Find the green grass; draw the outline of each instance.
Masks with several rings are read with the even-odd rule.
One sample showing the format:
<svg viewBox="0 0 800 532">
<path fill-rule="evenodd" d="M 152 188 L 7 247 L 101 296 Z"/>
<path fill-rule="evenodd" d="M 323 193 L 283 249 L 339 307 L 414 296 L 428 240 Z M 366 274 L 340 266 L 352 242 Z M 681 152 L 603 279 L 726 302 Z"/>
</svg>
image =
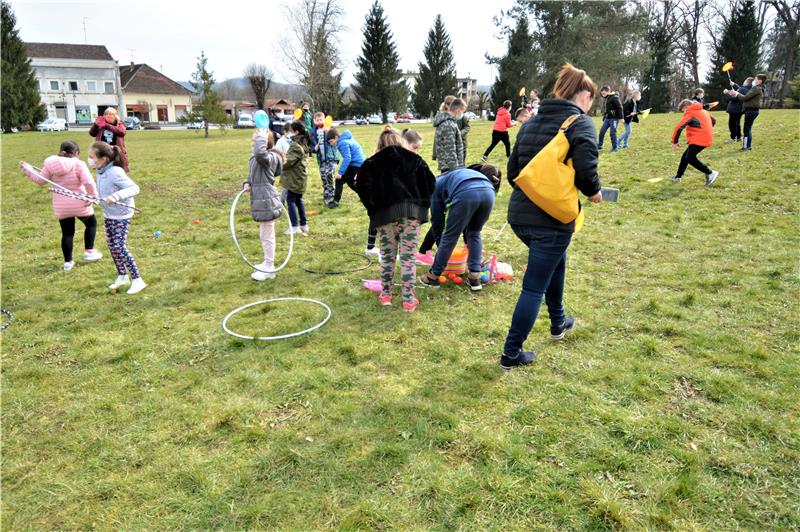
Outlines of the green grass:
<svg viewBox="0 0 800 532">
<path fill-rule="evenodd" d="M 518 293 L 527 251 L 509 230 L 486 246 L 514 266 L 519 278 L 474 294 L 450 283 L 437 292 L 418 290 L 421 304 L 416 314 L 382 308 L 359 279 L 378 277 L 377 268 L 340 277 L 305 274 L 299 264 L 333 268 L 356 264 L 346 254 L 363 250 L 368 218 L 349 189 L 340 208 L 310 217 L 311 235 L 297 240 L 294 257 L 275 282 L 255 283 L 236 255 L 226 229 L 229 204 L 245 177 L 250 131 L 213 132 L 208 140 L 193 132 L 132 132 L 127 136 L 133 177 L 142 189 L 129 240 L 149 288 L 135 297 L 110 294 L 106 286 L 116 275 L 99 234 L 104 260 L 61 272 L 58 225 L 51 215 L 49 194 L 20 175 L 15 165 L 20 158 L 38 164 L 68 137 L 90 146 L 86 133 L 2 135 L 2 302 L 17 318 L 2 334 L 3 529 L 254 529 L 771 529 L 800 529 L 800 361 L 798 357 L 798 157 L 800 113 L 764 110 L 755 125 L 755 151 L 745 154 L 724 141 L 726 116 L 720 113 L 715 146 L 701 155 L 721 176 L 710 190 L 691 168 L 681 185 L 670 183 L 679 155 L 669 149 L 669 136 L 679 115 L 656 115 L 635 127 L 630 150 L 601 157 L 602 182 L 622 190 L 620 203 L 587 206 L 587 223 L 570 248 L 565 304 L 580 325 L 564 344 L 548 343 L 545 311 L 526 345 L 540 354 L 535 366 L 503 374 L 496 365 Z M 231 309 L 259 299 L 290 296 L 317 298 L 333 307 L 332 321 L 312 334 L 283 342 L 261 343 L 232 339 L 221 330 L 220 321 Z M 323 317 L 318 308 L 299 306 L 255 308 L 231 322 L 244 333 L 266 335 L 305 328 Z M 242 209 L 239 238 L 253 260 L 259 255 L 255 228 Z M 470 133 L 470 163 L 489 142 L 491 124 L 477 122 Z M 322 210 L 316 162 L 309 164 L 308 209 Z M 510 189 L 504 184 L 488 227 L 498 230 L 504 220 Z M 379 127 L 351 127 L 367 152 L 373 151 Z M 429 160 L 433 129 L 425 124 L 423 155 Z M 504 162 L 500 145 L 491 160 Z"/>
</svg>

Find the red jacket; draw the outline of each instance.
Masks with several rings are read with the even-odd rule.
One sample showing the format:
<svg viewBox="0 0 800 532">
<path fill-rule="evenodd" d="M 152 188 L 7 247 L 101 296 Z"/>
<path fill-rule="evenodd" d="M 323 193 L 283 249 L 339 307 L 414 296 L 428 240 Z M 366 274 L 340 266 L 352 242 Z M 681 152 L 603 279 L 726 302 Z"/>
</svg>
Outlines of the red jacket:
<svg viewBox="0 0 800 532">
<path fill-rule="evenodd" d="M 712 119 L 709 113 L 704 110 L 701 103 L 695 102 L 686 109 L 681 120 L 675 128 L 672 137 L 672 143 L 677 144 L 682 130 L 686 128 L 687 143 L 693 145 L 708 147 L 713 146 L 713 130 Z"/>
<path fill-rule="evenodd" d="M 88 133 L 94 137 L 96 141 L 102 141 L 113 145 L 117 145 L 123 154 L 124 164 L 124 169 L 127 173 L 129 171 L 127 150 L 126 152 L 124 137 L 126 134 L 126 128 L 122 119 L 118 118 L 114 125 L 105 121 L 104 117 L 99 117 L 103 120 L 99 120 L 100 124 L 97 121 L 93 123 Z"/>
<path fill-rule="evenodd" d="M 504 107 L 500 107 L 497 112 L 497 113 L 493 128 L 493 131 L 501 132 L 505 132 L 512 127 L 511 116 L 509 110 Z"/>
</svg>

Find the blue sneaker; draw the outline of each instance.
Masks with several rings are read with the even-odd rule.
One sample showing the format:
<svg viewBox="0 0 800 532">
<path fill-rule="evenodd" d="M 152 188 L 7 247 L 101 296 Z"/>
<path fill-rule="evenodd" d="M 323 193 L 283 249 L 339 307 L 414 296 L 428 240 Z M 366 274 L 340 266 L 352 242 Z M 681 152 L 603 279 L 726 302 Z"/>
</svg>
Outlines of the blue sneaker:
<svg viewBox="0 0 800 532">
<path fill-rule="evenodd" d="M 517 366 L 525 365 L 529 365 L 536 359 L 536 352 L 530 352 L 520 351 L 514 358 L 504 353 L 501 357 L 499 364 L 501 368 L 506 371 L 509 371 Z"/>
<path fill-rule="evenodd" d="M 551 327 L 550 330 L 551 333 L 550 338 L 551 340 L 558 341 L 564 339 L 568 332 L 574 329 L 576 321 L 573 317 L 567 316 L 564 321 L 560 327 Z"/>
</svg>

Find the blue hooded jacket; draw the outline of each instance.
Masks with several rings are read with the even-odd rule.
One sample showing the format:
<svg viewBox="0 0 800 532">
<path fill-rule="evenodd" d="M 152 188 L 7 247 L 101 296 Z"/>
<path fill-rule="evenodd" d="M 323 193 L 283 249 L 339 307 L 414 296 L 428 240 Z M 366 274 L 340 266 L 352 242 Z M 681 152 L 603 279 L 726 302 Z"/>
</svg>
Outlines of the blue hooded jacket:
<svg viewBox="0 0 800 532">
<path fill-rule="evenodd" d="M 350 130 L 346 130 L 339 135 L 337 147 L 342 157 L 342 161 L 339 170 L 340 175 L 344 175 L 348 167 L 352 166 L 360 169 L 366 158 L 361 147 L 352 137 Z"/>
</svg>

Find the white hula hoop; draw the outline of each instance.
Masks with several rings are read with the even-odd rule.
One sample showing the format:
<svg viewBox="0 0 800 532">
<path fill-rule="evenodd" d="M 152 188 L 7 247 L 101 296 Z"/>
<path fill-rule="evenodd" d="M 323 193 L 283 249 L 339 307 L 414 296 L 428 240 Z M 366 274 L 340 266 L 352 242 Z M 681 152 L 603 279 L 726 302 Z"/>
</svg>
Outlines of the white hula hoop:
<svg viewBox="0 0 800 532">
<path fill-rule="evenodd" d="M 299 336 L 315 330 L 323 326 L 332 317 L 332 309 L 326 304 L 316 300 L 305 298 L 289 297 L 287 298 L 276 298 L 254 302 L 235 309 L 228 314 L 222 321 L 222 327 L 224 331 L 230 335 L 241 339 L 252 340 L 270 341 L 290 338 Z M 311 327 L 301 331 L 282 335 L 266 337 L 258 337 L 242 335 L 231 331 L 227 326 L 227 321 L 236 314 L 241 311 L 254 306 L 277 301 L 300 301 L 314 303 L 326 309 L 327 313 L 326 317 L 319 323 Z"/>
<path fill-rule="evenodd" d="M 253 269 L 263 273 L 276 273 L 282 269 L 287 265 L 293 250 L 294 234 L 290 233 L 289 249 L 285 260 L 278 267 L 273 270 L 268 270 L 262 269 L 251 263 L 246 257 L 242 251 L 238 242 L 235 231 L 235 224 L 234 220 L 236 208 L 241 197 L 245 191 L 243 188 L 236 196 L 232 203 L 230 212 L 229 223 L 230 232 L 234 245 L 243 261 Z M 285 213 L 286 209 L 282 207 L 281 211 Z"/>
</svg>

